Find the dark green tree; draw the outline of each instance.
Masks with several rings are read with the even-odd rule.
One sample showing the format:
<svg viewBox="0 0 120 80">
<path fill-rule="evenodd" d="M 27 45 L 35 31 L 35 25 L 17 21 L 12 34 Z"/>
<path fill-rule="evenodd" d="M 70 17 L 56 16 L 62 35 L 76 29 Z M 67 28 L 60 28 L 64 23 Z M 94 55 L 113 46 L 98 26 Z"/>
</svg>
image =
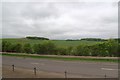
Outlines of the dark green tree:
<svg viewBox="0 0 120 80">
<path fill-rule="evenodd" d="M 36 54 L 40 54 L 41 52 L 41 44 L 34 44 L 33 49 L 34 53 Z"/>
<path fill-rule="evenodd" d="M 16 43 L 18 44 L 13 44 L 12 47 L 12 51 L 14 52 L 21 53 L 23 50 L 22 44 Z"/>
<path fill-rule="evenodd" d="M 67 55 L 67 49 L 63 47 L 58 47 L 57 50 L 57 55 Z"/>
<path fill-rule="evenodd" d="M 118 41 L 116 41 L 112 39 L 111 39 L 106 42 L 105 43 L 107 51 L 108 49 L 109 56 L 118 56 L 118 48 L 119 44 Z"/>
<path fill-rule="evenodd" d="M 68 46 L 70 47 L 67 47 L 67 55 L 73 55 L 74 51 L 74 48 L 72 46 Z"/>
<path fill-rule="evenodd" d="M 45 53 L 46 54 L 54 54 L 56 49 L 56 45 L 53 43 L 49 41 L 47 41 L 43 43 L 42 46 Z"/>
<path fill-rule="evenodd" d="M 86 45 L 80 45 L 76 47 L 76 51 L 75 55 L 80 56 L 89 56 L 90 54 L 90 50 L 88 46 Z"/>
<path fill-rule="evenodd" d="M 2 51 L 5 52 L 10 52 L 11 50 L 11 45 L 13 45 L 9 42 L 3 40 L 2 43 Z"/>
<path fill-rule="evenodd" d="M 24 44 L 23 49 L 25 50 L 22 50 L 26 53 L 32 53 L 32 48 L 30 44 L 29 43 L 25 43 L 27 44 Z"/>
</svg>

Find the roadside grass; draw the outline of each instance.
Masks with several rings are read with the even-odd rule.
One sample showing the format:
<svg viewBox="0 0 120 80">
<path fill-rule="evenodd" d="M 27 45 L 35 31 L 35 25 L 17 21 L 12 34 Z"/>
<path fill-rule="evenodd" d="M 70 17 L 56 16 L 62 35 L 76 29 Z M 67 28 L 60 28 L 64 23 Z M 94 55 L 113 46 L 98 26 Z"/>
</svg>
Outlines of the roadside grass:
<svg viewBox="0 0 120 80">
<path fill-rule="evenodd" d="M 2 53 L 4 54 L 0 54 L 0 55 L 5 56 L 12 56 L 17 57 L 30 58 L 40 59 L 44 59 L 57 60 L 70 61 L 85 61 L 89 62 L 87 61 L 94 62 L 111 62 L 118 63 L 118 59 L 104 59 L 90 58 L 78 58 L 64 57 L 58 57 L 52 56 L 48 56 L 38 55 L 40 56 L 35 55 L 31 55 L 27 54 L 28 55 L 24 54 L 16 54 Z"/>
</svg>

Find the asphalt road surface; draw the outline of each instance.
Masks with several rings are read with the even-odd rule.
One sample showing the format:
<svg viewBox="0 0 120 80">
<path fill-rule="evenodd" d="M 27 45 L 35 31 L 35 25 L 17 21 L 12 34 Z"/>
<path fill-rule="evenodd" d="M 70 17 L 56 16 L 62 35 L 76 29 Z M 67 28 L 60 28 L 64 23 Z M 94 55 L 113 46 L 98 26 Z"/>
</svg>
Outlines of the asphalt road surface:
<svg viewBox="0 0 120 80">
<path fill-rule="evenodd" d="M 15 66 L 16 67 L 27 69 L 34 69 L 32 68 L 36 67 L 38 71 L 43 71 L 54 72 L 64 74 L 65 71 L 67 71 L 67 77 L 77 78 L 81 78 L 85 77 L 90 78 L 105 78 L 105 76 L 108 78 L 117 78 L 118 76 L 118 65 L 117 63 L 113 63 L 99 62 L 87 62 L 83 61 L 85 62 L 81 61 L 69 61 L 55 60 L 41 59 L 25 58 L 17 57 L 13 57 L 3 56 L 2 59 L 2 64 L 3 66 L 7 65 L 6 66 L 8 65 L 11 66 L 13 63 Z"/>
</svg>

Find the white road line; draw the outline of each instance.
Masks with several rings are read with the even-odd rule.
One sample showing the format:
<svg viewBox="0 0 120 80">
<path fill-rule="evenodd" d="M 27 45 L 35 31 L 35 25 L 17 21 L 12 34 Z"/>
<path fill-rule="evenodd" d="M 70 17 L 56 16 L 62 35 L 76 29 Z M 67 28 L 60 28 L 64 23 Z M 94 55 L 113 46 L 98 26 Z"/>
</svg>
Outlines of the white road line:
<svg viewBox="0 0 120 80">
<path fill-rule="evenodd" d="M 107 68 L 100 68 L 103 70 L 117 70 L 119 69 L 115 69 Z"/>
<path fill-rule="evenodd" d="M 43 63 L 32 63 L 30 64 L 37 65 L 46 65 Z"/>
</svg>

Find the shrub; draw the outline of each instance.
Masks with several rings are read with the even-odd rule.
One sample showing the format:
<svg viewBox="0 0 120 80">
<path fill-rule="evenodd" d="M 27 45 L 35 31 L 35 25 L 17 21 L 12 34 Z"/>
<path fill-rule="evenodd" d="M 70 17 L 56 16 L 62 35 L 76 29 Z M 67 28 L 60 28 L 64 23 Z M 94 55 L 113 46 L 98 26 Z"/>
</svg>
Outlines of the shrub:
<svg viewBox="0 0 120 80">
<path fill-rule="evenodd" d="M 10 47 L 14 50 L 12 51 L 19 53 L 23 51 L 22 46 L 22 45 L 18 43 L 19 44 L 15 44 Z"/>
<path fill-rule="evenodd" d="M 90 50 L 88 46 L 86 45 L 80 45 L 76 47 L 76 54 L 74 55 L 81 56 L 89 56 L 90 54 Z"/>
<path fill-rule="evenodd" d="M 26 44 L 24 44 L 23 49 L 24 52 L 27 53 L 32 53 L 32 48 L 30 44 L 28 43 Z"/>
<path fill-rule="evenodd" d="M 62 47 L 58 47 L 60 48 L 57 48 L 57 54 L 60 55 L 67 55 L 67 49 Z"/>
</svg>

